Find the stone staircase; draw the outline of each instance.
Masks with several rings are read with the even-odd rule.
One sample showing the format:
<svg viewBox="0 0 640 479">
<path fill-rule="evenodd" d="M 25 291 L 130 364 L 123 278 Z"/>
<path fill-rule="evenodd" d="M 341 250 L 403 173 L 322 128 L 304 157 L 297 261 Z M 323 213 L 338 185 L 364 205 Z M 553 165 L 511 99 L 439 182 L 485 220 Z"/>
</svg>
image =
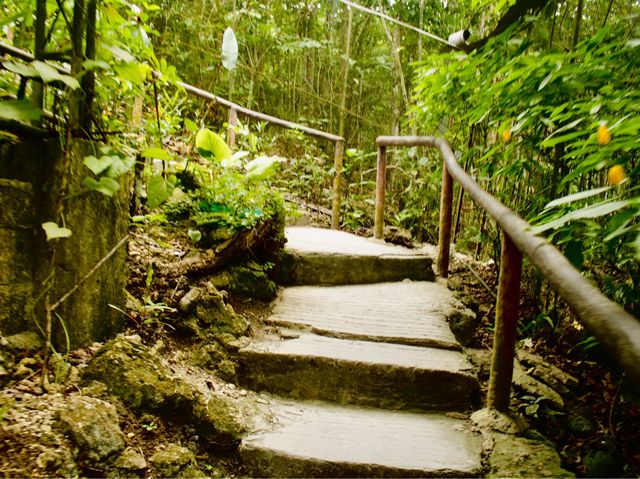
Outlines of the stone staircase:
<svg viewBox="0 0 640 479">
<path fill-rule="evenodd" d="M 309 228 L 287 228 L 287 257 L 282 270 L 288 285 L 276 301 L 267 322 L 275 333 L 264 335 L 240 350 L 243 386 L 272 394 L 269 406 L 272 418 L 270 426 L 245 438 L 240 448 L 245 470 L 250 476 L 267 477 L 466 477 L 482 475 L 482 437 L 470 427 L 466 413 L 477 407 L 479 384 L 471 367 L 446 322 L 457 315 L 469 314 L 444 286 L 435 283 L 430 258 L 405 248 L 393 246 L 341 232 Z"/>
</svg>

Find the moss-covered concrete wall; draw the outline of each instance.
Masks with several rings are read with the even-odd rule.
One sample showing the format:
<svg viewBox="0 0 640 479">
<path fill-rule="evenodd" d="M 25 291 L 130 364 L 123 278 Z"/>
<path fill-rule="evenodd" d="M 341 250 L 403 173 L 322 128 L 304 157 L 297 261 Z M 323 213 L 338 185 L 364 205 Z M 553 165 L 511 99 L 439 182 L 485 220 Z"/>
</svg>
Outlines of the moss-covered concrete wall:
<svg viewBox="0 0 640 479">
<path fill-rule="evenodd" d="M 2 247 L 0 251 L 0 325 L 2 330 L 10 334 L 25 331 L 28 314 L 28 307 L 31 301 L 32 295 L 34 272 L 34 265 L 32 253 L 34 249 L 33 238 L 34 211 L 33 206 L 33 189 L 30 183 L 0 178 L 0 243 Z"/>
<path fill-rule="evenodd" d="M 128 232 L 128 203 L 130 187 L 127 180 L 122 180 L 119 193 L 112 198 L 86 188 L 82 182 L 90 173 L 82 163 L 85 156 L 94 153 L 98 146 L 89 142 L 78 141 L 65 153 L 57 140 L 49 139 L 0 146 L 0 177 L 23 186 L 20 194 L 14 186 L 9 194 L 18 204 L 23 198 L 32 198 L 32 223 L 21 230 L 0 224 L 0 233 L 11 239 L 14 231 L 24 233 L 13 241 L 7 241 L 9 251 L 3 261 L 26 273 L 23 277 L 24 296 L 35 299 L 34 310 L 38 323 L 44 324 L 44 298 L 48 295 L 49 305 L 53 304 L 80 281 Z M 68 333 L 72 348 L 84 346 L 113 336 L 122 329 L 124 317 L 109 304 L 123 308 L 127 269 L 126 243 L 55 311 L 53 325 L 54 342 L 60 350 L 67 346 L 63 324 Z M 21 299 L 19 289 L 8 287 L 7 295 L 0 289 L 0 331 L 38 330 L 32 318 L 25 313 L 25 306 L 30 299 Z M 58 221 L 58 208 L 61 203 L 66 227 L 72 230 L 72 237 L 47 242 L 41 224 L 47 221 Z M 29 197 L 24 191 L 32 191 Z"/>
</svg>

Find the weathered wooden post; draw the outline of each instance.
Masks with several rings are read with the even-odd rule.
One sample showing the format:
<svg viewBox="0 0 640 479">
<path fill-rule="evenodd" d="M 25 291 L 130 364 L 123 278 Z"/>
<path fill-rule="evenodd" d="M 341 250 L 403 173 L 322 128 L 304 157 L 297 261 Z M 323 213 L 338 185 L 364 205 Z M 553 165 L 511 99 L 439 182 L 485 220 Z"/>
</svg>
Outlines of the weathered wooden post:
<svg viewBox="0 0 640 479">
<path fill-rule="evenodd" d="M 448 271 L 450 256 L 451 228 L 452 218 L 453 186 L 453 180 L 447 169 L 446 163 L 443 163 L 443 167 L 441 193 L 439 219 L 439 236 L 437 266 L 438 274 L 444 278 L 448 278 Z"/>
<path fill-rule="evenodd" d="M 522 261 L 522 254 L 507 234 L 503 232 L 502 239 L 502 248 L 494 333 L 494 341 L 487 403 L 488 407 L 503 412 L 508 411 L 509 405 L 517 329 Z"/>
<path fill-rule="evenodd" d="M 339 229 L 340 225 L 341 201 L 341 192 L 342 176 L 344 152 L 344 139 L 335 140 L 334 167 L 335 173 L 333 187 L 332 212 L 332 220 L 331 225 L 332 229 Z"/>
<path fill-rule="evenodd" d="M 229 147 L 232 148 L 235 146 L 236 135 L 235 128 L 237 124 L 237 110 L 232 107 L 229 111 L 229 116 L 227 134 L 227 142 Z"/>
<path fill-rule="evenodd" d="M 385 197 L 386 175 L 386 145 L 378 145 L 376 193 L 374 227 L 374 237 L 377 239 L 383 239 L 384 235 L 384 209 Z"/>
</svg>

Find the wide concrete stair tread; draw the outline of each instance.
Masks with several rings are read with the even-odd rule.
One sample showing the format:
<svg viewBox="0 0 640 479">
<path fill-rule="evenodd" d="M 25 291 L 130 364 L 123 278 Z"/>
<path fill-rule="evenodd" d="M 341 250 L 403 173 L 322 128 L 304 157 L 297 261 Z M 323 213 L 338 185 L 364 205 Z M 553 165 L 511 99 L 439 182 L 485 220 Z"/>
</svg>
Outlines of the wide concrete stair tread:
<svg viewBox="0 0 640 479">
<path fill-rule="evenodd" d="M 365 285 L 325 286 L 302 286 L 285 288 L 277 299 L 267 323 L 304 328 L 319 334 L 351 339 L 361 339 L 454 349 L 461 349 L 447 323 L 447 317 L 471 314 L 453 296 L 447 288 L 436 283 L 404 281 L 396 283 L 381 283 Z"/>
<path fill-rule="evenodd" d="M 271 405 L 274 427 L 250 435 L 243 440 L 240 450 L 246 472 L 251 476 L 268 477 L 466 477 L 477 476 L 481 471 L 481 439 L 478 434 L 471 432 L 466 421 L 442 415 L 412 413 L 352 407 L 344 407 L 320 403 L 274 401 Z"/>
<path fill-rule="evenodd" d="M 287 241 L 282 271 L 282 279 L 285 284 L 297 285 L 310 284 L 355 284 L 394 281 L 399 281 L 406 278 L 416 280 L 433 280 L 432 258 L 411 249 L 386 243 L 369 238 L 365 238 L 341 231 L 304 227 L 290 227 L 285 230 Z"/>
<path fill-rule="evenodd" d="M 472 367 L 463 354 L 457 351 L 404 345 L 400 344 L 338 339 L 302 332 L 287 332 L 288 339 L 269 337 L 254 342 L 240 351 L 240 359 L 243 366 L 242 382 L 248 387 L 297 398 L 305 398 L 399 409 L 454 410 L 467 410 L 472 406 L 478 389 L 477 379 L 472 373 Z"/>
</svg>

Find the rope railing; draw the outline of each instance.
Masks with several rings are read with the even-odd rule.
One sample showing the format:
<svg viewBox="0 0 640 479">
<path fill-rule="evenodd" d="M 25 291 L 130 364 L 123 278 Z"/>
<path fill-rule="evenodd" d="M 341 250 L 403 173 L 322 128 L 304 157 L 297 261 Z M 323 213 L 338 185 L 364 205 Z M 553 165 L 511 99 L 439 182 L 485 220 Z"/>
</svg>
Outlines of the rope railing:
<svg viewBox="0 0 640 479">
<path fill-rule="evenodd" d="M 531 233 L 530 224 L 483 189 L 464 171 L 457 161 L 449 143 L 443 138 L 414 136 L 408 137 L 381 136 L 377 138 L 378 152 L 378 163 L 374 236 L 379 239 L 383 237 L 386 170 L 386 147 L 401 147 L 422 146 L 439 149 L 444 162 L 442 179 L 437 268 L 440 276 L 447 278 L 449 264 L 453 192 L 453 180 L 457 181 L 469 196 L 495 220 L 503 232 L 491 373 L 487 400 L 488 406 L 503 411 L 508 410 L 511 386 L 517 329 L 522 258 L 523 254 L 537 267 L 584 324 L 625 372 L 636 387 L 640 389 L 640 322 L 617 304 L 606 297 L 579 273 L 559 250 L 546 240 Z"/>
</svg>

